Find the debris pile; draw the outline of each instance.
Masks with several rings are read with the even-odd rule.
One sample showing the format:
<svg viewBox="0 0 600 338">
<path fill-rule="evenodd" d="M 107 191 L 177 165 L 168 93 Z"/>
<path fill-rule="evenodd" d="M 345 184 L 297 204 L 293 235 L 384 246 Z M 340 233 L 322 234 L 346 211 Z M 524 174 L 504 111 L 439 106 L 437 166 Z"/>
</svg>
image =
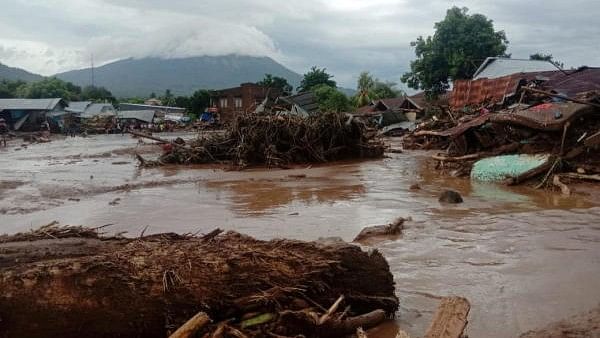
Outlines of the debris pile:
<svg viewBox="0 0 600 338">
<path fill-rule="evenodd" d="M 476 180 L 502 181 L 508 184 L 518 184 L 536 177 L 543 177 L 539 187 L 553 184 L 552 175 L 569 172 L 564 178 L 574 178 L 573 173 L 579 172 L 579 179 L 593 180 L 600 172 L 600 75 L 600 69 L 584 68 L 570 73 L 554 72 L 545 72 L 546 76 L 524 74 L 508 76 L 504 87 L 496 85 L 501 79 L 492 80 L 484 79 L 457 83 L 454 88 L 451 108 L 420 124 L 417 129 L 404 138 L 404 147 L 410 149 L 440 149 L 446 152 L 434 155 L 433 159 L 438 161 L 438 168 L 451 171 L 454 176 L 470 176 Z M 497 157 L 506 154 L 519 154 L 511 157 Z M 485 158 L 486 160 L 474 166 L 477 161 Z"/>
<path fill-rule="evenodd" d="M 322 113 L 303 117 L 295 115 L 278 116 L 273 115 L 244 114 L 237 117 L 224 133 L 215 134 L 189 142 L 189 144 L 172 143 L 156 163 L 141 160 L 144 165 L 158 165 L 168 163 L 180 164 L 225 163 L 243 168 L 250 165 L 265 165 L 271 167 L 280 167 L 296 163 L 309 163 L 358 158 L 374 158 L 383 156 L 384 144 L 377 137 L 375 131 L 368 128 L 361 122 L 347 115 L 338 113 Z"/>
<path fill-rule="evenodd" d="M 224 233 L 218 229 L 202 237 L 173 234 L 154 235 L 131 239 L 90 236 L 95 230 L 77 227 L 58 227 L 54 223 L 31 233 L 3 237 L 0 246 L 0 272 L 3 277 L 0 281 L 0 337 L 167 337 L 264 337 L 294 336 L 319 337 L 339 337 L 354 333 L 359 326 L 367 329 L 392 316 L 398 308 L 398 299 L 395 295 L 393 277 L 383 256 L 377 251 L 366 252 L 356 246 L 345 243 L 324 244 L 285 240 L 260 241 L 234 232 Z"/>
</svg>

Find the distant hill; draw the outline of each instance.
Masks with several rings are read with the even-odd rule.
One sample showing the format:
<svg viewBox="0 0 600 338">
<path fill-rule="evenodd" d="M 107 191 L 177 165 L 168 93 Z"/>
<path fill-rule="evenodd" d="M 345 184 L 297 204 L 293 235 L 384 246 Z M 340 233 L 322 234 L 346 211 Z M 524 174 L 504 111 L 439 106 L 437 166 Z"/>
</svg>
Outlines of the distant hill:
<svg viewBox="0 0 600 338">
<path fill-rule="evenodd" d="M 31 73 L 22 69 L 18 68 L 10 67 L 0 63 L 0 80 L 5 79 L 13 81 L 20 80 L 28 82 L 33 81 L 38 81 L 44 78 L 40 75 Z"/>
<path fill-rule="evenodd" d="M 286 68 L 269 57 L 257 57 L 233 55 L 225 56 L 208 56 L 172 59 L 150 58 L 120 60 L 94 69 L 95 85 L 107 87 L 116 97 L 132 97 L 136 96 L 145 97 L 153 92 L 160 96 L 168 88 L 175 95 L 189 95 L 199 89 L 219 89 L 238 86 L 242 83 L 260 81 L 266 73 L 286 78 L 291 85 L 297 87 L 302 79 L 300 75 Z M 90 85 L 91 72 L 89 68 L 56 74 L 58 78 L 68 81 L 80 86 Z"/>
</svg>

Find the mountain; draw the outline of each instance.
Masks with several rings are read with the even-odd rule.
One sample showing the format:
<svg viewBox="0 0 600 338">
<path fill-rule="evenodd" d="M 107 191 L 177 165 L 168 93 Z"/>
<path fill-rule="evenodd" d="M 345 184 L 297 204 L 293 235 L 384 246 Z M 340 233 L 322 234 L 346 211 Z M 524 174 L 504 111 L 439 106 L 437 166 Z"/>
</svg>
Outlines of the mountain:
<svg viewBox="0 0 600 338">
<path fill-rule="evenodd" d="M 10 67 L 0 63 L 0 80 L 5 79 L 13 81 L 20 80 L 28 82 L 33 81 L 38 81 L 44 78 L 40 75 L 34 74 L 19 68 Z"/>
<path fill-rule="evenodd" d="M 117 97 L 145 97 L 153 92 L 159 95 L 169 88 L 174 95 L 189 95 L 199 89 L 219 89 L 238 86 L 245 82 L 257 82 L 264 78 L 265 73 L 286 78 L 292 86 L 297 87 L 301 80 L 300 75 L 286 68 L 269 57 L 257 57 L 234 55 L 226 56 L 207 56 L 171 59 L 151 58 L 131 59 L 125 59 L 94 68 L 94 85 L 106 87 Z M 91 72 L 89 68 L 61 73 L 54 75 L 63 80 L 68 81 L 80 86 L 90 85 Z"/>
</svg>

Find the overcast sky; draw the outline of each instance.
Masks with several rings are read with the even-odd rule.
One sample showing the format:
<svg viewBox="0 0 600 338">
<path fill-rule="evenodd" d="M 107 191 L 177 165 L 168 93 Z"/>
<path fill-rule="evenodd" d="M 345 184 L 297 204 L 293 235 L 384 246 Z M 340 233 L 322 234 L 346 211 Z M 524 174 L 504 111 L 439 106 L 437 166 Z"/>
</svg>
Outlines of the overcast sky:
<svg viewBox="0 0 600 338">
<path fill-rule="evenodd" d="M 481 13 L 494 20 L 496 29 L 505 31 L 510 42 L 509 51 L 516 58 L 539 52 L 551 53 L 568 66 L 591 65 L 600 66 L 600 0 L 480 0 L 460 1 L 434 0 L 143 0 L 2 0 L 0 15 L 0 62 L 45 75 L 89 66 L 92 53 L 97 65 L 122 58 L 151 56 L 176 57 L 207 55 L 239 54 L 269 56 L 302 75 L 312 65 L 325 66 L 342 86 L 354 88 L 359 71 L 367 70 L 382 79 L 398 82 L 401 74 L 407 70 L 414 55 L 410 42 L 420 35 L 432 35 L 434 23 L 443 19 L 446 10 L 453 5 L 469 7 L 471 13 Z"/>
</svg>

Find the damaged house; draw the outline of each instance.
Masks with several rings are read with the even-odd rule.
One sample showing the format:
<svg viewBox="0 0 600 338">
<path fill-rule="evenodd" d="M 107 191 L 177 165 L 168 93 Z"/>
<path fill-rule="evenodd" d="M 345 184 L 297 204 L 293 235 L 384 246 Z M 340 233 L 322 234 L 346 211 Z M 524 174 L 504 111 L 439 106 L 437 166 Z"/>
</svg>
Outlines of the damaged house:
<svg viewBox="0 0 600 338">
<path fill-rule="evenodd" d="M 383 127 L 405 121 L 414 121 L 418 118 L 420 118 L 424 107 L 422 103 L 408 96 L 403 96 L 403 97 L 373 100 L 372 102 L 365 106 L 358 108 L 354 114 L 355 116 L 369 119 L 375 122 L 378 126 Z"/>
<path fill-rule="evenodd" d="M 67 106 L 67 102 L 60 98 L 52 98 L 48 99 L 0 99 L 0 117 L 4 118 L 11 130 L 20 131 L 36 131 L 40 130 L 41 124 L 46 121 L 48 116 L 59 114 L 64 111 Z"/>
<path fill-rule="evenodd" d="M 274 100 L 281 94 L 279 90 L 258 85 L 254 83 L 244 83 L 237 87 L 214 91 L 211 96 L 211 101 L 210 106 L 216 109 L 221 121 L 226 122 L 232 121 L 236 115 L 246 112 L 254 111 L 267 97 L 271 100 Z"/>
</svg>

